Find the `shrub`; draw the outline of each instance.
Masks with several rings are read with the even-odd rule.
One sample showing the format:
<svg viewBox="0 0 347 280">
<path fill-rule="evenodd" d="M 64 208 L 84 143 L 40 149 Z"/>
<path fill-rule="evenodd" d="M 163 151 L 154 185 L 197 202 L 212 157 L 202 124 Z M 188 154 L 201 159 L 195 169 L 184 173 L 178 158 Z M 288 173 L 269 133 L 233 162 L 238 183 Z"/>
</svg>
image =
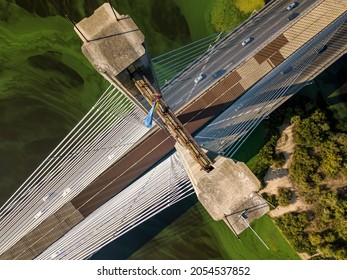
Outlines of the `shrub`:
<svg viewBox="0 0 347 280">
<path fill-rule="evenodd" d="M 278 201 L 276 195 L 272 194 L 272 195 L 267 194 L 269 193 L 264 192 L 262 195 L 263 198 L 268 202 L 269 202 L 270 206 L 274 207 L 275 209 L 278 205 Z"/>
<path fill-rule="evenodd" d="M 291 190 L 287 188 L 283 188 L 283 187 L 278 189 L 278 201 L 279 205 L 283 206 L 287 206 L 292 203 L 293 194 Z"/>
</svg>

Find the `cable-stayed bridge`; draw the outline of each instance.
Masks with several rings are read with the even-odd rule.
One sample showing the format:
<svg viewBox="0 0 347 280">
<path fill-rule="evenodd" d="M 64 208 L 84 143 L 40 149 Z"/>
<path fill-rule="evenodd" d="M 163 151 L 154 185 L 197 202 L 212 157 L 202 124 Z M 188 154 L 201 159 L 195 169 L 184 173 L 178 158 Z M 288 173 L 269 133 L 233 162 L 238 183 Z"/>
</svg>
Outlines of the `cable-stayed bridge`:
<svg viewBox="0 0 347 280">
<path fill-rule="evenodd" d="M 115 88 L 110 86 L 91 110 L 1 209 L 0 258 L 18 259 L 35 258 L 86 258 L 101 247 L 165 208 L 193 193 L 188 177 L 176 153 L 168 153 L 173 147 L 174 142 L 166 132 L 160 129 L 160 122 L 152 129 L 146 128 L 142 122 L 146 115 Z M 231 157 L 260 121 L 334 61 L 346 52 L 346 1 L 329 1 L 301 2 L 296 11 L 301 14 L 293 21 L 288 21 L 285 8 L 291 1 L 273 1 L 232 33 L 216 34 L 153 60 L 163 96 L 202 147 Z M 243 48 L 240 42 L 249 36 L 254 40 Z M 194 79 L 202 73 L 206 76 L 201 82 L 194 84 Z M 321 52 L 326 44 L 328 49 Z"/>
</svg>

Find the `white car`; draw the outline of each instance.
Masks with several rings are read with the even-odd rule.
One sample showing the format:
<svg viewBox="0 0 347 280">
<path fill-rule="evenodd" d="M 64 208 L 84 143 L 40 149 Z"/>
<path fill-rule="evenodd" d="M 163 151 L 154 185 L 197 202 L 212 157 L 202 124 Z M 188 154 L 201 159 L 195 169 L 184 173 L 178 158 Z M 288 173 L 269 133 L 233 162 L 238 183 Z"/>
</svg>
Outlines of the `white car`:
<svg viewBox="0 0 347 280">
<path fill-rule="evenodd" d="M 34 219 L 36 219 L 40 217 L 43 213 L 43 211 L 39 211 L 34 217 Z"/>
<path fill-rule="evenodd" d="M 286 10 L 289 11 L 298 6 L 300 4 L 296 2 L 295 2 L 291 3 L 291 4 L 287 6 Z"/>
<path fill-rule="evenodd" d="M 71 189 L 70 188 L 66 188 L 66 190 L 65 188 L 62 194 L 62 197 L 64 197 L 71 192 Z"/>
<path fill-rule="evenodd" d="M 252 40 L 250 37 L 246 39 L 242 42 L 242 46 L 245 46 L 249 44 Z"/>
<path fill-rule="evenodd" d="M 204 79 L 204 77 L 202 74 L 200 75 L 196 78 L 195 77 L 194 83 L 196 84 L 200 82 L 200 81 Z"/>
<path fill-rule="evenodd" d="M 51 253 L 50 259 L 53 259 L 57 257 L 61 252 L 59 249 L 58 251 L 57 251 L 52 254 Z"/>
<path fill-rule="evenodd" d="M 110 154 L 109 156 L 108 154 L 108 159 L 111 160 L 115 157 L 115 154 Z"/>
<path fill-rule="evenodd" d="M 47 201 L 47 200 L 50 196 L 52 194 L 48 193 L 49 194 L 45 195 L 42 199 L 44 202 Z"/>
</svg>

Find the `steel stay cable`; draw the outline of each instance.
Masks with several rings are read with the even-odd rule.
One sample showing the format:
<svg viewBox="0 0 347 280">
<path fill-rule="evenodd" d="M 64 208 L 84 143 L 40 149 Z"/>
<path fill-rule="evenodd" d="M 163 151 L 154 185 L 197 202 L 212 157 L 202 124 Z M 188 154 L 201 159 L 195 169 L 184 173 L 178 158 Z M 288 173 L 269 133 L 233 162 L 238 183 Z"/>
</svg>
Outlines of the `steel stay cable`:
<svg viewBox="0 0 347 280">
<path fill-rule="evenodd" d="M 180 56 L 163 63 L 160 63 L 156 62 L 156 67 L 159 68 L 164 68 L 169 66 L 170 65 L 174 64 L 181 63 L 181 60 L 186 59 L 187 56 L 190 57 L 194 54 L 199 53 L 203 50 L 205 50 L 206 47 L 214 42 L 214 40 L 210 41 L 209 40 L 208 44 L 199 46 L 200 47 L 193 50 L 188 49 L 190 51 L 184 54 L 180 54 Z M 160 73 L 160 69 L 158 72 L 156 70 L 156 74 L 158 74 Z"/>
<path fill-rule="evenodd" d="M 51 165 L 53 163 L 48 163 Z M 21 185 L 24 186 L 24 185 L 25 184 Z M 28 187 L 28 186 L 29 185 L 25 186 Z M 22 195 L 22 193 L 19 194 Z M 29 186 L 30 188 L 30 185 Z M 25 189 L 26 191 L 26 188 Z M 24 189 L 23 190 L 24 192 Z M 9 201 L 10 201 L 10 200 L 9 199 Z"/>
<path fill-rule="evenodd" d="M 201 48 L 184 56 L 178 58 L 178 62 L 175 62 L 172 66 L 171 61 L 168 63 L 160 65 L 161 69 L 156 70 L 156 74 L 159 80 L 163 76 L 167 75 L 168 71 L 172 72 L 172 69 L 179 69 L 183 65 L 187 65 L 191 62 L 192 58 L 194 61 L 200 56 L 206 53 L 206 47 L 208 46 L 212 46 L 210 45 L 216 42 L 214 40 L 207 45 L 202 46 Z M 165 69 L 169 66 L 166 65 L 170 65 L 170 69 Z M 160 68 L 157 65 L 156 68 Z M 189 55 L 189 57 L 185 56 Z M 198 63 L 200 62 L 195 62 Z"/>
<path fill-rule="evenodd" d="M 60 148 L 60 143 L 49 155 L 36 169 L 23 183 L 9 199 L 5 204 L 0 207 L 0 212 L 9 204 L 12 198 L 13 197 L 17 195 L 17 193 L 21 192 L 21 188 L 26 185 L 26 184 L 36 172 L 38 170 L 42 167 L 41 166 L 47 163 L 46 161 L 49 156 L 53 154 Z M 62 143 L 68 139 L 74 132 L 75 128 L 77 128 L 89 115 L 89 111 L 78 123 L 72 131 L 63 139 L 61 143 Z M 111 86 L 111 84 L 102 95 L 98 101 L 97 102 L 97 103 L 108 95 L 105 93 L 107 93 Z"/>
<path fill-rule="evenodd" d="M 215 33 L 210 35 L 209 35 L 198 40 L 191 43 L 185 45 L 181 47 L 177 48 L 173 50 L 160 55 L 155 57 L 155 58 L 152 59 L 152 61 L 155 61 L 160 58 L 167 55 L 177 51 L 185 48 L 190 46 L 191 45 L 198 43 L 196 42 L 201 42 L 210 38 L 211 37 L 215 36 L 215 35 L 219 33 Z"/>
<path fill-rule="evenodd" d="M 118 233 L 114 238 L 110 239 L 103 238 L 102 242 L 101 243 L 98 239 L 96 243 L 97 244 L 92 244 L 88 246 L 89 250 L 85 250 L 81 252 L 77 255 L 76 254 L 71 256 L 71 254 L 67 255 L 64 259 L 69 259 L 73 257 L 74 258 L 81 259 L 85 258 L 92 253 L 96 252 L 98 250 L 102 247 L 111 242 L 115 239 L 126 233 L 137 226 L 160 212 L 167 207 L 158 207 L 150 210 L 152 211 L 145 216 L 146 217 L 140 217 L 142 218 L 137 217 L 136 221 L 137 222 L 132 225 L 131 226 L 120 231 L 118 231 Z M 192 194 L 190 194 L 180 198 L 183 199 Z"/>
<path fill-rule="evenodd" d="M 128 203 L 128 199 L 126 199 L 125 203 L 124 201 L 125 205 Z M 116 203 L 119 204 L 119 202 Z M 122 207 L 121 205 L 120 207 Z M 136 193 L 135 194 L 136 196 Z M 131 199 L 130 198 L 130 200 L 131 200 Z M 112 206 L 112 208 L 113 208 L 113 207 Z"/>
<path fill-rule="evenodd" d="M 128 199 L 133 200 L 133 198 L 129 198 L 129 196 L 128 194 L 124 202 L 123 203 L 123 204 L 127 205 L 129 201 L 130 200 Z M 139 190 L 135 191 L 135 195 L 138 196 L 138 194 L 136 194 L 138 191 Z M 162 195 L 160 190 L 159 193 L 160 196 L 159 197 L 163 196 Z M 119 205 L 119 202 L 117 202 L 117 205 Z M 163 177 L 162 175 L 161 177 Z M 121 205 L 120 207 L 122 207 Z M 165 181 L 165 178 L 164 179 Z"/>
<path fill-rule="evenodd" d="M 206 54 L 208 52 L 204 52 L 204 53 L 197 57 L 196 60 L 189 64 L 182 70 L 179 72 L 173 77 L 171 79 L 169 83 L 165 84 L 164 85 L 161 89 L 161 90 L 163 93 L 168 89 L 168 85 L 170 85 L 174 84 L 176 79 L 179 77 L 184 76 L 184 74 L 187 70 L 188 69 L 192 69 L 198 67 L 198 64 L 200 64 L 200 60 L 202 60 Z M 225 40 L 225 36 L 223 39 L 216 44 L 217 45 L 224 41 Z M 219 34 L 216 39 L 220 40 L 220 38 Z M 224 32 L 223 31 L 219 33 L 220 35 Z"/>
<path fill-rule="evenodd" d="M 164 207 L 161 203 L 159 206 L 154 205 L 152 208 L 148 209 L 148 211 L 142 216 L 136 216 L 130 220 L 133 224 L 127 224 L 128 228 L 124 227 L 120 230 L 116 231 L 117 233 L 112 236 L 112 234 L 115 230 L 115 228 L 111 228 L 107 227 L 108 232 L 104 233 L 103 237 L 104 236 L 103 240 L 104 240 L 101 244 L 100 239 L 100 237 L 96 235 L 94 240 L 97 240 L 97 245 L 94 245 L 94 249 L 87 251 L 83 248 L 85 250 L 79 250 L 82 251 L 84 255 L 81 256 L 81 253 L 79 258 L 83 258 L 87 255 L 88 255 L 92 252 L 94 252 L 99 248 L 112 241 L 135 227 L 139 224 L 152 217 L 163 210 L 164 209 L 168 207 L 168 205 L 164 205 Z M 184 199 L 188 196 L 190 196 L 193 192 L 190 193 L 185 195 L 180 198 L 180 200 Z M 67 255 L 67 258 L 71 258 L 71 252 L 70 255 Z M 87 244 L 89 243 L 85 243 L 83 244 Z M 73 257 L 75 258 L 74 254 Z"/>
<path fill-rule="evenodd" d="M 136 227 L 140 224 L 156 215 L 162 211 L 163 209 L 168 208 L 166 207 L 164 208 L 159 208 L 155 209 L 148 215 L 142 219 L 141 220 L 139 219 L 136 224 L 132 225 L 131 227 L 124 230 L 120 232 L 115 237 L 115 238 L 109 240 L 102 243 L 99 242 L 91 248 L 88 252 L 92 252 L 94 253 L 117 238 L 125 234 L 131 230 Z M 85 253 L 80 253 L 78 256 L 78 258 L 84 258 L 88 257 L 91 253 L 83 252 Z M 185 195 L 186 196 L 181 197 L 179 201 L 183 200 L 192 195 L 194 192 L 190 193 Z"/>
<path fill-rule="evenodd" d="M 235 141 L 230 148 L 228 146 L 227 151 L 228 151 L 227 153 L 228 155 L 232 153 L 233 154 L 237 151 L 241 144 L 243 144 L 246 139 L 247 139 L 250 134 L 264 118 L 268 115 L 267 112 L 264 112 L 261 117 L 255 120 L 255 124 L 253 125 L 252 126 L 250 131 L 246 131 L 246 133 L 241 137 L 237 139 L 237 142 Z M 282 102 L 275 107 L 281 106 L 279 105 L 283 103 L 283 102 Z M 237 148 L 233 148 L 234 144 L 236 147 Z M 240 145 L 237 144 L 240 143 Z M 245 140 L 242 140 L 243 139 Z M 241 140 L 243 141 L 240 141 Z"/>
<path fill-rule="evenodd" d="M 78 211 L 78 209 L 79 209 L 85 205 L 85 204 L 91 200 L 92 199 L 88 199 L 88 201 L 86 202 L 77 209 L 72 213 L 67 217 L 65 217 L 65 219 L 63 220 L 65 220 L 71 216 L 73 213 L 74 215 L 74 212 Z M 32 244 L 31 244 L 30 248 L 32 246 L 39 241 L 46 235 L 53 230 L 55 229 L 53 227 L 52 229 L 48 231 L 45 235 L 41 236 L 39 240 L 38 240 Z M 100 193 L 102 191 L 99 191 L 99 192 L 95 194 L 92 198 Z M 19 255 L 16 257 L 18 258 L 22 253 Z M 104 187 L 103 189 L 105 189 Z"/>
<path fill-rule="evenodd" d="M 179 61 L 180 62 L 168 68 L 170 69 L 164 69 L 160 71 L 156 72 L 157 78 L 158 80 L 162 80 L 162 79 L 173 75 L 177 73 L 176 71 L 180 69 L 180 70 L 184 70 L 179 68 L 181 68 L 185 67 L 193 62 L 197 59 L 202 55 L 202 53 L 198 53 L 193 56 L 190 56 Z M 206 50 L 206 48 L 204 48 L 204 53 Z"/>
<path fill-rule="evenodd" d="M 130 199 L 127 199 L 122 203 L 125 204 L 123 203 L 127 204 L 129 200 Z M 119 202 L 117 202 L 117 205 L 119 205 Z M 95 219 L 99 219 L 97 216 Z M 112 210 L 114 207 L 111 207 Z M 103 214 L 105 211 L 102 211 Z M 111 215 L 114 216 L 114 215 L 115 214 Z M 82 231 L 85 232 L 85 230 Z M 136 196 L 136 191 L 135 194 Z M 122 207 L 124 206 L 119 206 Z M 188 181 L 189 183 L 189 180 Z"/>
<path fill-rule="evenodd" d="M 98 219 L 97 216 L 96 219 Z M 85 230 L 82 231 L 85 232 Z M 111 208 L 113 208 L 112 206 Z M 118 206 L 118 203 L 117 204 Z M 104 212 L 104 211 L 103 210 L 103 212 Z M 93 225 L 92 224 L 92 226 L 93 226 Z M 107 225 L 107 227 L 108 227 L 108 226 Z M 98 230 L 99 230 L 99 229 L 98 228 Z"/>
<path fill-rule="evenodd" d="M 246 121 L 241 123 L 240 123 L 232 126 L 232 130 L 225 130 L 225 132 L 221 130 L 219 130 L 219 134 L 214 134 L 213 139 L 220 141 L 222 137 L 227 136 L 232 133 L 235 134 L 240 130 L 242 131 L 243 127 L 247 126 L 248 124 Z M 272 95 L 267 95 L 261 100 L 256 102 L 259 104 L 261 103 L 265 103 L 268 101 L 273 99 L 273 97 L 277 98 L 277 92 L 281 92 L 281 90 L 277 91 L 274 91 Z M 216 143 L 217 144 L 213 144 L 213 146 L 207 146 L 210 148 L 215 147 L 216 145 L 220 147 L 220 145 Z M 253 113 L 254 116 L 258 116 L 260 113 L 258 110 L 257 113 Z M 248 116 L 252 117 L 252 115 L 248 114 Z M 243 106 L 247 107 L 247 104 Z"/>
<path fill-rule="evenodd" d="M 22 206 L 22 205 L 21 204 L 21 206 Z"/>
<path fill-rule="evenodd" d="M 177 63 L 176 61 L 183 57 L 185 57 L 192 54 L 192 53 L 196 53 L 199 52 L 207 46 L 211 44 L 214 40 L 214 38 L 210 39 L 212 40 L 208 40 L 202 44 L 196 45 L 193 47 L 182 52 L 176 54 L 165 59 L 159 61 L 153 62 L 153 64 L 156 68 L 160 68 L 166 65 L 169 65 L 173 63 L 173 62 Z"/>
<path fill-rule="evenodd" d="M 218 147 L 219 151 L 222 151 L 224 146 L 228 146 L 228 144 L 224 142 L 223 146 L 220 146 L 220 141 L 222 137 L 225 137 L 230 135 L 231 134 L 236 134 L 240 131 L 242 131 L 247 130 L 249 126 L 253 127 L 252 123 L 257 121 L 256 120 L 262 117 L 262 115 L 266 114 L 266 112 L 262 114 L 262 111 L 257 111 L 257 113 L 253 113 L 256 117 L 253 122 L 249 122 L 245 121 L 236 125 L 232 126 L 232 130 L 225 130 L 225 132 L 221 131 L 219 135 L 215 136 L 215 139 L 219 139 L 217 144 L 217 142 L 211 145 L 208 145 L 208 148 L 212 149 L 216 149 Z M 258 104 L 263 103 L 265 103 L 270 100 L 277 99 L 282 96 L 292 84 L 295 80 L 291 82 L 291 83 L 282 90 L 282 89 L 278 91 L 274 91 L 273 95 L 265 96 L 263 100 L 257 102 Z M 253 116 L 249 115 L 247 115 L 251 118 Z M 239 140 L 235 139 L 234 142 Z M 258 115 L 261 114 L 260 116 Z"/>
</svg>

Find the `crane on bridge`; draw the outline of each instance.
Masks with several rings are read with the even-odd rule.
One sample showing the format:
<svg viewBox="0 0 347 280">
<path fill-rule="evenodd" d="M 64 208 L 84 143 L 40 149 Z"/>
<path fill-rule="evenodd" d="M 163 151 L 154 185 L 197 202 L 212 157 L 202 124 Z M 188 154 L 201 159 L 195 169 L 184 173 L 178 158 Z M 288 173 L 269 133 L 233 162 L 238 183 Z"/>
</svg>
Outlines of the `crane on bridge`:
<svg viewBox="0 0 347 280">
<path fill-rule="evenodd" d="M 164 122 L 166 128 L 175 140 L 188 150 L 193 159 L 199 164 L 204 171 L 209 172 L 213 169 L 212 162 L 207 155 L 203 149 L 199 146 L 191 135 L 179 120 L 175 114 L 170 108 L 167 103 L 163 100 L 162 95 L 156 91 L 147 78 L 134 66 L 128 68 L 136 87 L 143 96 L 152 107 L 154 103 L 158 104 L 153 106 L 159 108 L 156 111 L 161 120 Z"/>
</svg>

